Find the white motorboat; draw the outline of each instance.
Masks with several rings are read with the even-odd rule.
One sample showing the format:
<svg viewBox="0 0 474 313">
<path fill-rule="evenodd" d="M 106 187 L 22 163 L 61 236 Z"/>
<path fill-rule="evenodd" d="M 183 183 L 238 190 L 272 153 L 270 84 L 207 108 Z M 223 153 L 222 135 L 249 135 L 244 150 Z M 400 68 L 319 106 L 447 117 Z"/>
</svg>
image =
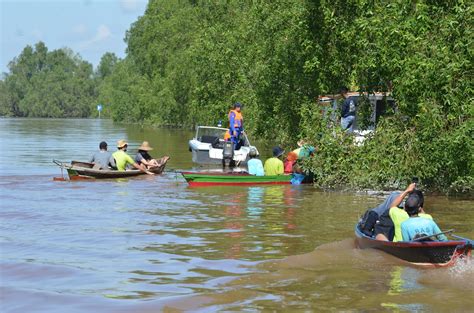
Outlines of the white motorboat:
<svg viewBox="0 0 474 313">
<path fill-rule="evenodd" d="M 203 164 L 222 164 L 224 145 L 224 136 L 228 129 L 226 128 L 206 126 L 198 126 L 194 138 L 189 141 L 189 149 L 192 153 L 192 159 L 194 163 Z M 241 136 L 240 148 L 234 151 L 233 156 L 233 160 L 238 164 L 246 164 L 249 158 L 248 154 L 253 147 L 257 152 L 257 156 L 259 153 L 255 146 L 250 145 L 248 138 L 244 131 Z"/>
</svg>

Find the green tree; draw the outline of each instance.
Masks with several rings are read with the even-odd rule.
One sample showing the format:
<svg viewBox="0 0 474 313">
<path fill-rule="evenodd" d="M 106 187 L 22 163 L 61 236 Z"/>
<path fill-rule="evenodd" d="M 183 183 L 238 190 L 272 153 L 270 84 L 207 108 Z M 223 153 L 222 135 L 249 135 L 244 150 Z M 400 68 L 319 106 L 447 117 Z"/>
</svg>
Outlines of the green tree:
<svg viewBox="0 0 474 313">
<path fill-rule="evenodd" d="M 113 53 L 107 52 L 102 56 L 96 72 L 97 76 L 101 79 L 103 79 L 111 75 L 114 70 L 115 67 L 119 61 L 119 58 Z"/>
<path fill-rule="evenodd" d="M 49 51 L 43 42 L 38 42 L 34 48 L 27 46 L 18 57 L 9 63 L 9 71 L 2 82 L 2 88 L 6 90 L 5 95 L 2 100 L 2 114 L 15 116 L 42 117 L 89 117 L 95 99 L 93 76 L 93 69 L 91 64 L 82 60 L 79 56 L 69 49 L 64 49 Z"/>
</svg>

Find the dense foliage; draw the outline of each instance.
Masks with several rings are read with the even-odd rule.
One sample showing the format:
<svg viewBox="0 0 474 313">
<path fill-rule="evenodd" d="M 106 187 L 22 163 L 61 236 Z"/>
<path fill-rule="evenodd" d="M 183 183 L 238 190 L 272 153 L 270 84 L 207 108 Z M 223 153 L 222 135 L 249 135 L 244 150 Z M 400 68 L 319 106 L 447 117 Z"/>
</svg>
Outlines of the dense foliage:
<svg viewBox="0 0 474 313">
<path fill-rule="evenodd" d="M 235 100 L 244 103 L 244 113 L 247 132 L 256 137 L 273 140 L 290 147 L 300 138 L 306 138 L 319 148 L 317 155 L 305 165 L 315 173 L 318 185 L 323 187 L 398 188 L 415 175 L 421 177 L 424 184 L 433 189 L 472 192 L 474 174 L 472 135 L 473 131 L 472 44 L 473 7 L 468 1 L 458 0 L 375 1 L 369 0 L 347 0 L 201 1 L 197 0 L 181 1 L 151 0 L 144 15 L 137 20 L 126 34 L 127 56 L 123 61 L 112 55 L 105 55 L 96 73 L 87 64 L 65 53 L 64 63 L 75 69 L 64 73 L 52 65 L 45 69 L 38 64 L 42 52 L 27 47 L 11 65 L 11 72 L 0 85 L 1 92 L 8 91 L 0 106 L 1 114 L 25 116 L 88 116 L 94 101 L 106 104 L 106 112 L 116 120 L 157 125 L 190 126 L 198 124 L 216 124 L 219 119 L 225 121 L 228 109 Z M 362 91 L 391 91 L 399 109 L 380 119 L 376 132 L 361 146 L 354 145 L 351 137 L 341 132 L 337 124 L 322 114 L 317 102 L 318 95 L 336 92 L 343 84 Z M 364 117 L 371 116 L 370 107 L 361 103 L 358 109 L 360 125 L 364 124 Z M 77 74 L 94 77 L 72 90 Z M 59 92 L 75 94 L 58 103 Z M 48 85 L 61 82 L 57 91 Z M 80 108 L 75 108 L 72 103 L 80 98 Z M 39 94 L 38 90 L 55 91 Z"/>
<path fill-rule="evenodd" d="M 316 128 L 319 135 L 320 154 L 310 165 L 311 169 L 318 173 L 318 182 L 321 186 L 336 185 L 395 188 L 406 183 L 412 175 L 420 176 L 426 186 L 435 189 L 473 194 L 474 179 L 473 146 L 473 99 L 472 78 L 473 7 L 462 1 L 406 1 L 388 2 L 383 5 L 374 5 L 370 2 L 360 1 L 349 28 L 339 28 L 338 19 L 347 20 L 347 15 L 333 15 L 336 34 L 344 32 L 359 38 L 354 41 L 353 51 L 361 51 L 354 62 L 353 79 L 356 84 L 370 87 L 376 85 L 393 83 L 393 95 L 397 100 L 399 112 L 381 122 L 372 138 L 360 147 L 355 146 L 339 132 L 335 137 L 325 129 L 326 121 L 321 121 Z M 318 119 L 314 117 L 306 118 L 306 136 L 315 135 L 314 121 Z"/>
<path fill-rule="evenodd" d="M 126 102 L 119 96 L 112 107 L 115 119 L 174 125 L 214 124 L 218 120 L 224 120 L 229 106 L 236 101 L 244 102 L 247 129 L 255 136 L 276 140 L 289 145 L 294 143 L 298 137 L 305 137 L 319 147 L 319 154 L 306 166 L 316 174 L 318 185 L 324 187 L 333 186 L 398 188 L 415 175 L 420 176 L 426 186 L 444 190 L 461 187 L 468 192 L 472 192 L 474 167 L 472 157 L 472 15 L 472 6 L 463 1 L 371 1 L 367 0 L 335 1 L 282 0 L 267 2 L 251 2 L 231 1 L 210 3 L 202 1 L 176 2 L 156 0 L 149 3 L 146 13 L 131 28 L 127 35 L 128 57 L 121 70 L 114 79 L 125 82 L 117 95 L 127 94 Z M 362 146 L 355 146 L 352 140 L 322 116 L 315 100 L 319 94 L 335 92 L 343 84 L 369 92 L 392 90 L 399 106 L 395 115 L 382 119 L 375 134 Z"/>
</svg>

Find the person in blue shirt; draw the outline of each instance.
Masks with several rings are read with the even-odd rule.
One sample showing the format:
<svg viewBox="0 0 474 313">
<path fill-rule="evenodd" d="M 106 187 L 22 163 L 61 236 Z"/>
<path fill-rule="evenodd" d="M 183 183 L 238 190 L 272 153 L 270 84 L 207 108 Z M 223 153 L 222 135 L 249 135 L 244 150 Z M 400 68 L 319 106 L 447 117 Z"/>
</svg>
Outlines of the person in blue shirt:
<svg viewBox="0 0 474 313">
<path fill-rule="evenodd" d="M 229 111 L 228 117 L 229 119 L 229 131 L 227 136 L 226 134 L 225 140 L 230 134 L 230 140 L 233 142 L 235 151 L 240 149 L 240 140 L 241 134 L 244 130 L 243 121 L 243 116 L 241 110 L 242 104 L 238 102 L 233 104 L 233 109 Z"/>
<path fill-rule="evenodd" d="M 350 96 L 349 97 L 348 89 L 347 87 L 343 87 L 342 89 L 341 87 L 341 94 L 344 99 L 341 109 L 341 128 L 346 131 L 346 132 L 351 133 L 353 132 L 356 112 L 356 103 L 354 98 Z"/>
<path fill-rule="evenodd" d="M 112 153 L 107 151 L 107 144 L 105 141 L 101 141 L 99 145 L 99 151 L 95 153 L 90 157 L 89 162 L 94 164 L 94 168 L 103 169 L 101 170 L 106 170 L 110 167 L 108 166 L 116 167 L 115 162 L 113 158 L 112 157 Z"/>
<path fill-rule="evenodd" d="M 401 223 L 401 229 L 403 241 L 411 241 L 415 239 L 428 236 L 432 236 L 433 239 L 441 241 L 447 241 L 447 237 L 443 234 L 441 234 L 441 231 L 437 224 L 431 219 L 422 217 L 419 216 L 422 199 L 414 199 L 419 198 L 416 194 L 412 194 L 405 205 L 405 210 L 408 214 L 409 218 Z M 434 236 L 436 233 L 441 235 Z"/>
<path fill-rule="evenodd" d="M 252 175 L 260 176 L 264 176 L 264 168 L 261 160 L 257 158 L 257 153 L 255 149 L 251 148 L 249 152 L 249 155 L 250 159 L 247 163 L 248 169 L 248 173 Z"/>
</svg>

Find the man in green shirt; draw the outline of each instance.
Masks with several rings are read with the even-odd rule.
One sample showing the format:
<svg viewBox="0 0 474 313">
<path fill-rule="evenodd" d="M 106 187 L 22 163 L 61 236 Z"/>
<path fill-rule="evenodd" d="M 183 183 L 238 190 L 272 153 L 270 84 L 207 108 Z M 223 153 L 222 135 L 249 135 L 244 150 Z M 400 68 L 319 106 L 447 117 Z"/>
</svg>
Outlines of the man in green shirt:
<svg viewBox="0 0 474 313">
<path fill-rule="evenodd" d="M 389 215 L 394 225 L 394 235 L 393 242 L 403 241 L 403 238 L 401 228 L 401 224 L 405 221 L 409 219 L 409 214 L 405 211 L 408 209 L 415 208 L 420 211 L 419 216 L 427 219 L 432 219 L 431 215 L 424 213 L 423 208 L 424 200 L 423 195 L 420 190 L 415 190 L 416 186 L 416 183 L 411 183 L 407 188 L 407 189 L 396 198 L 394 200 L 391 205 Z M 398 207 L 403 200 L 407 196 L 408 196 L 405 202 L 404 209 Z"/>
<path fill-rule="evenodd" d="M 138 169 L 150 175 L 154 175 L 155 174 L 149 171 L 148 171 L 144 165 L 138 164 L 126 153 L 128 145 L 128 143 L 124 140 L 118 140 L 117 145 L 118 151 L 112 154 L 112 156 L 115 160 L 116 165 L 118 171 L 124 171 L 126 170 L 126 166 L 129 164 Z"/>
<path fill-rule="evenodd" d="M 284 174 L 284 168 L 283 161 L 279 158 L 283 155 L 284 151 L 282 148 L 278 147 L 274 147 L 273 150 L 273 157 L 266 160 L 264 166 L 265 177 L 266 176 L 280 175 Z"/>
</svg>

